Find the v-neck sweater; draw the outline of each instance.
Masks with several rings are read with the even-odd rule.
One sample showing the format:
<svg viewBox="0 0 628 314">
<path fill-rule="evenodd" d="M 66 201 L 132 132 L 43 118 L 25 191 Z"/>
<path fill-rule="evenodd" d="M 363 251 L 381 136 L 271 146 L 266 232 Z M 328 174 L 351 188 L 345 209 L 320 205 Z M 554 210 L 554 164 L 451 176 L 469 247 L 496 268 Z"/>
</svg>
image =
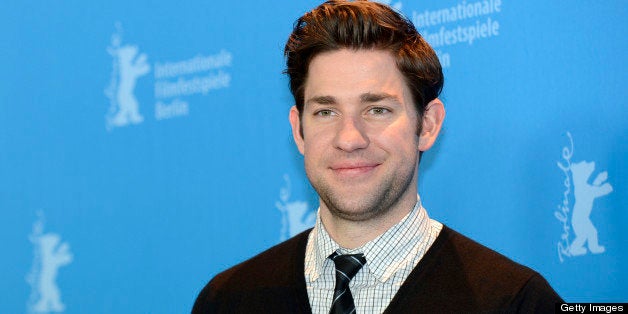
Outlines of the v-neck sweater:
<svg viewBox="0 0 628 314">
<path fill-rule="evenodd" d="M 444 225 L 440 234 L 408 277 L 383 313 L 545 313 L 554 313 L 554 303 L 563 301 L 541 275 L 470 239 Z M 200 293 L 191 313 L 311 313 L 304 277 L 304 266 L 305 250 L 310 229 L 261 253 L 254 257 L 219 274 L 210 281 Z"/>
</svg>

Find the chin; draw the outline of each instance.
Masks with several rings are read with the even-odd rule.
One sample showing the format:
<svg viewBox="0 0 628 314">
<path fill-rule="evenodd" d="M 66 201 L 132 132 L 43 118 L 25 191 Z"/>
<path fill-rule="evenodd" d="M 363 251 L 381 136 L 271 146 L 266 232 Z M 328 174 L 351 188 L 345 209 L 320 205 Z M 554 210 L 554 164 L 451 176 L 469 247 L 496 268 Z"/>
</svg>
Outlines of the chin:
<svg viewBox="0 0 628 314">
<path fill-rule="evenodd" d="M 366 221 L 385 214 L 387 207 L 380 204 L 374 204 L 375 202 L 367 197 L 358 197 L 352 200 L 349 200 L 340 196 L 321 198 L 332 215 L 350 221 Z M 337 198 L 342 198 L 341 200 Z"/>
</svg>

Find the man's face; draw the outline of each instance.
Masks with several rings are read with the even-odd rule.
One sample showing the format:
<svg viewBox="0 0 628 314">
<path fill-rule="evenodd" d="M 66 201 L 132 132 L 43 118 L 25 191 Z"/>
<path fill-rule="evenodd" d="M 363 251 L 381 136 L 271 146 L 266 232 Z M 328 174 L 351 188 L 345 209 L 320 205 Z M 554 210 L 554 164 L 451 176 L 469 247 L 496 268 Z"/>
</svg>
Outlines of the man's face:
<svg viewBox="0 0 628 314">
<path fill-rule="evenodd" d="M 419 150 L 418 119 L 410 91 L 389 52 L 378 50 L 351 50 L 344 49 L 318 54 L 310 63 L 308 76 L 304 90 L 304 106 L 301 116 L 294 106 L 290 115 L 295 140 L 300 151 L 304 156 L 306 174 L 321 198 L 321 209 L 328 209 L 333 216 L 354 221 L 363 221 L 385 214 L 403 200 L 416 202 L 416 188 Z M 301 137 L 299 126 L 304 130 Z"/>
</svg>

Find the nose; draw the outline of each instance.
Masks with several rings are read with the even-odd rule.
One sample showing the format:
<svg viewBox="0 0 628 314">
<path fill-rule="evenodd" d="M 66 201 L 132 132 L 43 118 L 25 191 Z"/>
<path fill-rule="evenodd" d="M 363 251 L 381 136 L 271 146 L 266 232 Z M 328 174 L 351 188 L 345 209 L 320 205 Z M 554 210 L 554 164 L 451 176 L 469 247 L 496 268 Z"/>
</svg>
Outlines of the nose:
<svg viewBox="0 0 628 314">
<path fill-rule="evenodd" d="M 339 123 L 337 132 L 334 141 L 337 148 L 347 152 L 351 152 L 360 149 L 366 148 L 369 144 L 369 140 L 365 130 L 364 122 L 359 118 L 348 117 L 346 115 Z"/>
</svg>

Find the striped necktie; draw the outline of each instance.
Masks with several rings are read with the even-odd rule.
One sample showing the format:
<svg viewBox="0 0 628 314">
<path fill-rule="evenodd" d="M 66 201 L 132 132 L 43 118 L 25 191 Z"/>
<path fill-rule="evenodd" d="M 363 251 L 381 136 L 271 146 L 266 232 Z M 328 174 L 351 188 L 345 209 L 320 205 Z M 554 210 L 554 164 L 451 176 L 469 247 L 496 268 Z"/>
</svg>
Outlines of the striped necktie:
<svg viewBox="0 0 628 314">
<path fill-rule="evenodd" d="M 351 254 L 341 255 L 335 252 L 328 257 L 333 260 L 336 270 L 336 281 L 334 295 L 332 305 L 330 310 L 330 314 L 344 314 L 355 313 L 355 307 L 352 295 L 349 289 L 349 282 L 362 267 L 367 262 L 363 254 Z"/>
</svg>

